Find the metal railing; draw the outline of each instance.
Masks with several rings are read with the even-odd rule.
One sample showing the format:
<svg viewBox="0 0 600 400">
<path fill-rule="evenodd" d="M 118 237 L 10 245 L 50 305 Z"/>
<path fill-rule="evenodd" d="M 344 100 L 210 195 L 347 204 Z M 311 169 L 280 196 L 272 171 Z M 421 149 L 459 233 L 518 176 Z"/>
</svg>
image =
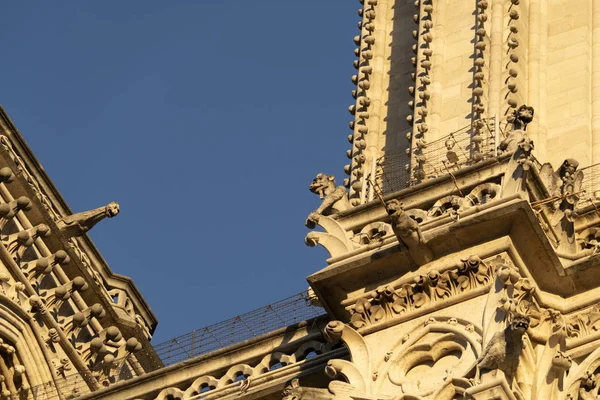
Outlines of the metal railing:
<svg viewBox="0 0 600 400">
<path fill-rule="evenodd" d="M 125 358 L 116 360 L 111 364 L 109 378 L 103 378 L 102 371 L 91 372 L 98 375 L 100 384 L 105 386 L 133 378 L 136 374 L 129 364 L 133 362 L 141 363 L 142 368 L 146 371 L 150 371 L 168 366 L 233 345 L 237 344 L 264 334 L 324 315 L 324 309 L 311 303 L 307 290 L 261 308 L 191 332 L 156 345 L 154 349 L 162 361 L 163 365 L 145 365 L 144 359 L 154 359 L 150 357 L 144 357 L 143 350 L 135 353 L 136 359 Z M 8 395 L 0 394 L 0 400 L 32 399 L 37 400 L 57 400 L 70 399 L 91 392 L 81 374 L 74 372 L 70 375 L 58 376 L 55 381 L 33 386 L 19 392 Z"/>
<path fill-rule="evenodd" d="M 476 120 L 472 124 L 439 139 L 428 143 L 417 140 L 412 156 L 402 152 L 387 152 L 378 162 L 378 178 L 384 194 L 392 193 L 427 180 L 452 173 L 464 167 L 475 164 L 496 155 L 498 142 L 503 136 L 496 124 L 495 118 Z"/>
<path fill-rule="evenodd" d="M 582 192 L 584 189 L 586 197 L 596 202 L 600 201 L 600 163 L 594 164 L 581 169 L 584 174 L 581 187 Z"/>
<path fill-rule="evenodd" d="M 239 343 L 273 331 L 282 328 L 323 315 L 325 311 L 321 308 L 311 304 L 307 291 L 298 294 L 271 304 L 264 307 L 194 331 L 159 344 L 153 347 L 165 366 L 170 365 Z"/>
</svg>

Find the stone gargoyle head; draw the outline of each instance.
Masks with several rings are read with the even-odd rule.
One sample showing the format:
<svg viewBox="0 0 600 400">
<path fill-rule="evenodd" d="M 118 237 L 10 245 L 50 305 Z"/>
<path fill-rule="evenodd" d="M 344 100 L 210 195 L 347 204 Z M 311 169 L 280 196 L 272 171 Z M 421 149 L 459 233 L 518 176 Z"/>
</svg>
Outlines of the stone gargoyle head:
<svg viewBox="0 0 600 400">
<path fill-rule="evenodd" d="M 323 173 L 319 173 L 313 180 L 309 187 L 310 192 L 320 195 L 320 199 L 324 199 L 329 193 L 333 192 L 336 188 L 336 184 L 335 179 L 333 175 L 327 175 Z"/>
<path fill-rule="evenodd" d="M 513 126 L 515 130 L 518 129 L 526 130 L 527 126 L 533 119 L 534 115 L 534 111 L 533 107 L 525 105 L 521 105 L 519 108 L 514 111 L 513 116 Z"/>
<path fill-rule="evenodd" d="M 404 211 L 403 203 L 396 199 L 392 199 L 386 203 L 386 208 L 388 215 L 391 215 Z"/>
<path fill-rule="evenodd" d="M 120 207 L 118 203 L 113 201 L 106 205 L 106 209 L 105 210 L 107 217 L 111 218 L 119 214 L 120 210 Z"/>
<path fill-rule="evenodd" d="M 528 329 L 530 324 L 530 320 L 529 316 L 518 314 L 512 318 L 512 319 L 510 323 L 511 330 L 515 332 L 520 332 L 518 333 L 524 334 L 527 330 Z"/>
<path fill-rule="evenodd" d="M 576 160 L 572 158 L 567 158 L 567 160 L 566 158 L 561 166 L 560 171 L 561 178 L 562 177 L 568 177 L 573 176 L 579 166 L 579 162 Z"/>
</svg>

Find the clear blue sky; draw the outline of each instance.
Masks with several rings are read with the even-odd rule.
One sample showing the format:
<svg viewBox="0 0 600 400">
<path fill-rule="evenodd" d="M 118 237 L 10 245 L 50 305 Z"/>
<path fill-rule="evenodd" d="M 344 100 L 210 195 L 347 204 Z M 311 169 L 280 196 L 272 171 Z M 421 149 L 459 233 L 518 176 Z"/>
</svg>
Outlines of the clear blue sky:
<svg viewBox="0 0 600 400">
<path fill-rule="evenodd" d="M 346 157 L 351 84 L 354 38 L 357 33 L 359 1 L 337 0 L 242 0 L 146 1 L 114 1 L 6 2 L 2 9 L 2 79 L 0 101 L 75 213 L 117 200 L 121 206 L 121 215 L 94 228 L 90 235 L 114 271 L 132 277 L 160 321 L 153 344 L 293 295 L 307 287 L 305 277 L 325 266 L 326 251 L 304 246 L 305 218 L 320 202 L 307 188 L 317 172 L 333 173 L 341 183 Z"/>
</svg>

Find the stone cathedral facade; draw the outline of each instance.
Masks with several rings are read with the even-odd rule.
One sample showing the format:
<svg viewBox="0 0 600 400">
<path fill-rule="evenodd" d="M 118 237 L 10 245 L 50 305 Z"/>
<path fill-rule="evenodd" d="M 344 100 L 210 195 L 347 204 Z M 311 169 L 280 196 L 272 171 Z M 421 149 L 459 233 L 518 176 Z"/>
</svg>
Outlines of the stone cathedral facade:
<svg viewBox="0 0 600 400">
<path fill-rule="evenodd" d="M 324 247 L 329 257 L 307 277 L 311 303 L 323 309 L 323 315 L 166 367 L 149 342 L 157 320 L 129 278 L 113 273 L 85 233 L 97 223 L 118 213 L 118 204 L 73 214 L 3 110 L 0 114 L 0 399 L 90 399 L 181 400 L 185 399 L 342 400 L 577 400 L 600 399 L 600 0 L 361 0 L 358 11 L 350 128 L 344 180 L 325 173 L 318 174 L 308 188 L 322 200 L 307 217 L 306 245 Z"/>
</svg>

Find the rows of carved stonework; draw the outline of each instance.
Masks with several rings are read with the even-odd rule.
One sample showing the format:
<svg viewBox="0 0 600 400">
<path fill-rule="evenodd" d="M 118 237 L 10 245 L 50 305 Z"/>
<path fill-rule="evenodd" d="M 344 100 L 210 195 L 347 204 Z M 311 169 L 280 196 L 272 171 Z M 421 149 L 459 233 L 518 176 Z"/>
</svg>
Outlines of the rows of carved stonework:
<svg viewBox="0 0 600 400">
<path fill-rule="evenodd" d="M 511 3 L 509 7 L 508 24 L 509 31 L 506 39 L 506 43 L 508 59 L 505 65 L 505 69 L 508 75 L 505 80 L 505 91 L 504 95 L 507 105 L 504 115 L 509 115 L 511 108 L 516 110 L 518 102 L 516 93 L 518 92 L 517 78 L 519 69 L 519 54 L 526 55 L 526 50 L 521 47 L 523 50 L 519 51 L 519 29 L 517 25 L 520 17 L 519 9 L 520 4 L 520 0 L 511 0 Z"/>
<path fill-rule="evenodd" d="M 292 368 L 304 368 L 306 363 L 311 361 L 322 362 L 324 358 L 345 353 L 345 349 L 334 350 L 335 344 L 311 340 L 301 344 L 296 350 L 284 353 L 277 352 L 266 355 L 260 361 L 253 365 L 245 364 L 240 364 L 229 367 L 226 371 L 222 371 L 218 374 L 205 375 L 195 379 L 192 384 L 184 388 L 172 387 L 161 390 L 159 394 L 152 399 L 156 400 L 181 400 L 202 394 L 204 399 L 216 399 L 228 395 L 240 396 L 262 383 L 266 383 L 278 376 L 284 375 Z"/>
<path fill-rule="evenodd" d="M 55 221 L 61 218 L 60 213 L 55 208 L 48 197 L 41 188 L 31 173 L 22 159 L 13 148 L 9 138 L 3 135 L 0 135 L 0 145 L 3 151 L 7 151 L 10 157 L 24 177 L 26 181 L 36 194 L 36 195 L 46 210 Z"/>
<path fill-rule="evenodd" d="M 358 329 L 383 322 L 412 311 L 419 310 L 424 313 L 457 296 L 491 284 L 495 275 L 494 269 L 498 267 L 500 261 L 496 260 L 490 263 L 484 262 L 476 256 L 472 256 L 467 259 L 461 261 L 460 265 L 444 271 L 432 270 L 425 275 L 417 275 L 413 281 L 395 287 L 390 285 L 379 287 L 366 298 L 361 298 L 353 305 L 347 308 L 350 314 L 350 323 L 353 327 Z"/>
<path fill-rule="evenodd" d="M 14 149 L 8 137 L 0 135 L 0 145 L 3 150 L 8 152 L 11 159 L 22 174 L 28 184 L 36 194 L 44 208 L 49 214 L 53 220 L 60 224 L 64 219 L 40 186 L 21 157 L 17 153 Z M 124 291 L 110 287 L 104 280 L 97 270 L 92 264 L 89 258 L 81 248 L 76 238 L 66 235 L 69 239 L 69 244 L 79 259 L 81 264 L 93 278 L 96 283 L 107 299 L 111 304 L 113 296 L 108 292 L 118 292 L 119 298 L 122 299 L 128 295 Z M 128 307 L 124 307 L 128 314 L 141 328 L 149 339 L 151 339 L 150 328 L 146 322 L 140 315 L 136 313 L 130 300 L 127 298 Z M 106 212 L 110 212 L 109 207 L 117 203 L 112 203 L 106 206 Z M 113 215 L 107 215 L 109 218 Z"/>
<path fill-rule="evenodd" d="M 332 213 L 344 208 L 342 202 L 344 198 L 334 197 L 335 180 L 320 173 L 314 181 L 330 183 L 329 191 L 322 190 L 318 193 L 325 193 L 325 198 L 322 207 L 312 212 L 307 219 L 307 226 L 313 228 L 318 224 L 323 228 L 324 232 L 314 231 L 307 234 L 304 242 L 309 246 L 323 245 L 332 257 L 338 257 L 361 249 L 361 247 L 381 244 L 384 240 L 394 238 L 394 219 L 369 223 L 356 232 L 348 232 L 333 218 L 328 216 Z M 428 210 L 418 209 L 411 209 L 405 210 L 399 202 L 400 208 L 396 211 L 402 213 L 397 220 L 406 221 L 404 215 L 417 223 L 412 230 L 420 230 L 420 226 L 436 221 L 442 217 L 449 217 L 454 221 L 458 221 L 462 213 L 473 207 L 487 204 L 500 197 L 500 185 L 492 183 L 485 183 L 477 186 L 464 196 L 456 195 L 448 195 L 438 199 Z M 403 232 L 407 230 L 404 226 L 399 226 Z M 326 186 L 322 183 L 317 186 L 321 188 Z M 389 204 L 387 213 L 391 213 Z"/>
<path fill-rule="evenodd" d="M 438 320 L 431 317 L 420 326 L 413 328 L 410 333 L 380 345 L 388 349 L 382 359 L 374 358 L 373 349 L 357 331 L 338 321 L 331 321 L 324 330 L 330 342 L 342 341 L 350 353 L 350 360 L 331 358 L 323 371 L 332 379 L 327 389 L 302 386 L 297 379 L 291 381 L 283 392 L 283 400 L 336 399 L 421 399 L 425 398 L 446 399 L 445 395 L 449 386 L 461 386 L 463 390 L 455 390 L 452 394 L 462 394 L 470 384 L 467 380 L 458 378 L 468 373 L 481 353 L 481 330 L 469 323 L 455 318 L 443 318 Z"/>
<path fill-rule="evenodd" d="M 350 361 L 333 359 L 328 362 L 326 371 L 329 376 L 346 382 L 332 381 L 327 389 L 303 387 L 295 380 L 284 391 L 284 400 L 356 398 L 366 399 L 447 400 L 465 397 L 479 399 L 500 398 L 547 400 L 567 398 L 567 393 L 582 393 L 580 386 L 587 392 L 579 398 L 585 400 L 596 397 L 586 397 L 590 392 L 597 396 L 598 389 L 590 371 L 600 374 L 600 349 L 596 351 L 580 364 L 574 363 L 566 353 L 566 332 L 565 319 L 555 311 L 541 308 L 535 299 L 533 286 L 526 278 L 522 278 L 514 266 L 499 257 L 488 263 L 494 272 L 488 287 L 487 296 L 479 327 L 469 322 L 450 317 L 428 317 L 421 326 L 413 327 L 404 336 L 398 337 L 397 342 L 379 341 L 377 347 L 390 346 L 384 353 L 380 347 L 377 354 L 386 354 L 380 359 L 373 358 L 373 352 L 359 332 L 336 320 L 327 325 L 326 334 L 333 341 L 341 338 L 350 352 Z M 377 333 L 385 335 L 384 330 Z"/>
<path fill-rule="evenodd" d="M 55 380 L 60 380 L 66 370 L 73 368 L 78 371 L 91 389 L 95 389 L 101 384 L 109 384 L 113 377 L 106 375 L 115 359 L 122 359 L 131 353 L 140 350 L 141 346 L 135 338 L 125 339 L 115 326 L 103 327 L 99 321 L 106 313 L 99 303 L 89 306 L 79 293 L 88 289 L 88 284 L 82 276 L 68 277 L 63 267 L 71 261 L 64 249 L 52 253 L 42 239 L 52 234 L 49 227 L 43 224 L 32 227 L 25 213 L 31 209 L 31 201 L 25 197 L 13 199 L 6 185 L 15 179 L 9 168 L 0 169 L 0 192 L 2 199 L 0 206 L 0 258 L 9 272 L 0 275 L 0 294 L 10 299 L 33 317 L 33 324 L 41 328 L 33 330 L 40 344 L 44 349 L 47 364 L 54 365 Z"/>
<path fill-rule="evenodd" d="M 521 277 L 516 268 L 500 256 L 484 262 L 476 256 L 471 256 L 456 267 L 444 271 L 432 270 L 425 275 L 417 275 L 413 281 L 395 287 L 390 285 L 379 287 L 366 298 L 362 298 L 347 308 L 350 314 L 350 323 L 354 328 L 359 329 L 395 318 L 412 311 L 424 313 L 443 306 L 444 302 L 451 302 L 452 298 L 470 292 L 475 296 L 480 292 L 479 288 L 488 288 L 495 278 L 512 285 L 512 297 L 503 296 L 499 300 L 499 307 L 508 314 L 526 314 L 530 319 L 530 325 L 533 330 L 545 321 L 560 324 L 565 332 L 565 338 L 578 338 L 597 333 L 600 329 L 600 304 L 564 317 L 559 311 L 540 306 L 535 296 L 535 288 L 529 280 Z"/>
<path fill-rule="evenodd" d="M 369 91 L 371 87 L 371 76 L 373 72 L 372 60 L 374 56 L 375 37 L 374 33 L 377 16 L 376 7 L 379 0 L 360 0 L 364 7 L 359 9 L 358 13 L 362 20 L 358 25 L 360 34 L 353 39 L 356 44 L 355 54 L 358 59 L 354 61 L 354 66 L 358 71 L 351 79 L 356 88 L 352 91 L 352 95 L 356 102 L 349 107 L 349 112 L 355 119 L 348 124 L 353 133 L 347 137 L 353 148 L 346 153 L 352 162 L 344 167 L 344 171 L 349 177 L 344 180 L 344 185 L 350 189 L 350 201 L 352 205 L 357 205 L 364 201 L 364 192 L 366 188 L 364 181 L 365 174 L 364 167 L 366 160 L 365 150 L 367 146 L 367 135 L 369 131 L 367 124 L 370 114 L 371 99 L 369 97 Z"/>
<path fill-rule="evenodd" d="M 3 339 L 0 338 L 0 396 L 7 397 L 14 393 L 26 393 L 29 389 L 31 385 L 29 378 L 26 373 L 26 369 L 15 347 L 11 344 Z"/>
<path fill-rule="evenodd" d="M 129 297 L 126 291 L 108 286 L 98 271 L 91 266 L 92 265 L 91 261 L 85 252 L 82 251 L 76 239 L 71 237 L 68 241 L 70 246 L 78 257 L 84 267 L 97 285 L 108 302 L 114 304 L 114 306 L 122 308 L 140 328 L 148 340 L 152 339 L 151 329 L 147 322 L 137 313 L 133 303 Z"/>
<path fill-rule="evenodd" d="M 585 356 L 582 360 L 577 363 L 573 362 L 571 369 L 569 370 L 569 374 L 563 385 L 565 394 L 560 400 L 595 400 L 600 399 L 600 349 L 596 348 L 593 352 Z"/>
<path fill-rule="evenodd" d="M 411 144 L 406 150 L 407 154 L 412 154 L 413 162 L 412 178 L 418 182 L 426 178 L 424 165 L 428 162 L 424 150 L 427 146 L 427 140 L 426 136 L 428 131 L 427 118 L 431 106 L 429 102 L 432 96 L 428 86 L 433 82 L 431 74 L 433 50 L 431 44 L 433 40 L 433 15 L 434 7 L 431 0 L 419 0 L 414 3 L 419 12 L 412 17 L 418 29 L 412 32 L 416 42 L 412 47 L 415 57 L 410 58 L 416 71 L 410 75 L 416 85 L 409 87 L 410 94 L 415 100 L 409 102 L 409 106 L 415 111 L 406 119 L 413 128 L 411 133 L 407 134 L 407 138 Z"/>
</svg>

